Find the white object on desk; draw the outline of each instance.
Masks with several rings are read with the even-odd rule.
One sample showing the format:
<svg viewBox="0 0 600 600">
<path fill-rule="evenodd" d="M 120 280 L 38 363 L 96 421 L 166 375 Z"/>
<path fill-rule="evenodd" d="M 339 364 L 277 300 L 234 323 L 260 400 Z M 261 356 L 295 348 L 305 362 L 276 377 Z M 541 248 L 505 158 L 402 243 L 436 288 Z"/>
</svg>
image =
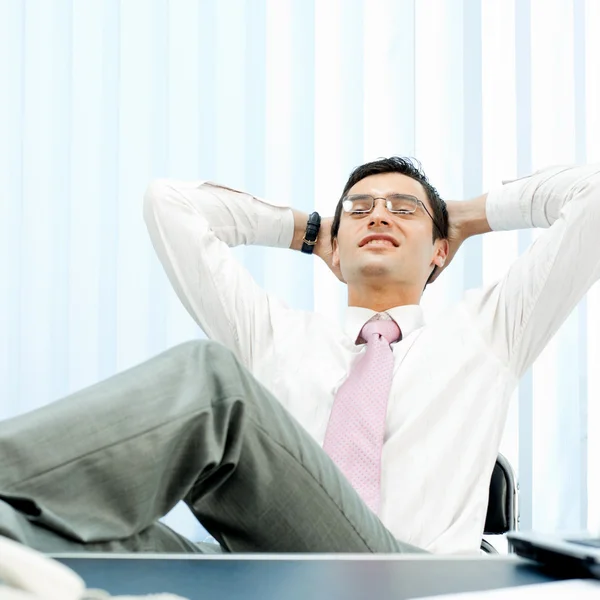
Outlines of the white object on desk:
<svg viewBox="0 0 600 600">
<path fill-rule="evenodd" d="M 85 585 L 81 577 L 63 565 L 33 550 L 4 537 L 0 537 L 0 583 L 23 592 L 41 600 L 78 600 L 84 592 Z M 8 592 L 4 586 L 0 592 L 8 598 Z"/>
<path fill-rule="evenodd" d="M 187 600 L 171 594 L 159 594 L 148 596 L 123 596 L 113 597 L 101 590 L 86 590 L 84 581 L 80 576 L 64 565 L 30 548 L 24 546 L 10 539 L 0 536 L 0 600 L 111 600 L 139 600 L 150 598 L 154 600 Z"/>
<path fill-rule="evenodd" d="M 538 600 L 563 600 L 567 598 L 571 600 L 600 600 L 600 581 L 592 580 L 567 580 L 562 581 L 505 588 L 472 592 L 468 592 L 444 595 L 427 596 L 428 599 L 453 600 Z"/>
</svg>

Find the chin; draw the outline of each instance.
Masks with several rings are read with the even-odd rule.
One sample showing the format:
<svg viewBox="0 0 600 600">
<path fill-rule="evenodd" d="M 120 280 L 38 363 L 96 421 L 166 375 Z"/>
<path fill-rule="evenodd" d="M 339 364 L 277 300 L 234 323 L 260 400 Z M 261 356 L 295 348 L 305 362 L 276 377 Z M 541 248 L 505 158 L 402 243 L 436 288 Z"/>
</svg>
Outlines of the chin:
<svg viewBox="0 0 600 600">
<path fill-rule="evenodd" d="M 361 277 L 385 277 L 393 273 L 392 265 L 389 264 L 389 260 L 370 260 L 362 263 L 357 270 Z"/>
<path fill-rule="evenodd" d="M 342 270 L 342 274 L 347 284 L 351 281 L 358 282 L 366 278 L 378 277 L 387 278 L 392 275 L 398 270 L 399 261 L 397 256 L 391 256 L 384 253 L 370 252 L 347 258 L 340 263 L 348 267 Z"/>
</svg>

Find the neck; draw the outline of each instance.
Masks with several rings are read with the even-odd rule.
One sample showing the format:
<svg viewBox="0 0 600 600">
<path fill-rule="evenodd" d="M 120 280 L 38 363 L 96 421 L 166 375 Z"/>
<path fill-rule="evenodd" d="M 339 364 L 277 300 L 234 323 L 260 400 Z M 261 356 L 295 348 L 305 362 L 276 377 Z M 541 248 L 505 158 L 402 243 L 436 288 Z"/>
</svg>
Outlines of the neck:
<svg viewBox="0 0 600 600">
<path fill-rule="evenodd" d="M 382 312 L 398 306 L 411 305 L 419 305 L 422 293 L 422 289 L 402 286 L 401 287 L 362 285 L 348 285 L 348 306 L 367 308 L 378 312 Z"/>
</svg>

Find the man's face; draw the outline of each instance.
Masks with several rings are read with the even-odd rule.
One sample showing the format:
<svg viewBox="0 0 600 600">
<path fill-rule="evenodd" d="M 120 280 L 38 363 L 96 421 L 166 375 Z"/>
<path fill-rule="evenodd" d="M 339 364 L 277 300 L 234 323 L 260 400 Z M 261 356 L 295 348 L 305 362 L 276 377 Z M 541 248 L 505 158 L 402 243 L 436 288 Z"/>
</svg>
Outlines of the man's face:
<svg viewBox="0 0 600 600">
<path fill-rule="evenodd" d="M 440 240 L 433 243 L 433 221 L 419 203 L 414 214 L 393 214 L 386 209 L 385 200 L 377 199 L 372 213 L 355 215 L 342 212 L 337 240 L 334 242 L 333 259 L 334 266 L 339 265 L 343 276 L 348 285 L 366 283 L 373 285 L 382 284 L 424 285 L 436 263 L 441 261 L 439 249 L 444 242 Z M 425 190 L 419 182 L 407 176 L 397 173 L 386 173 L 367 177 L 358 182 L 349 190 L 348 195 L 366 194 L 379 198 L 385 198 L 393 194 L 403 194 L 413 196 L 425 204 L 433 215 Z"/>
</svg>

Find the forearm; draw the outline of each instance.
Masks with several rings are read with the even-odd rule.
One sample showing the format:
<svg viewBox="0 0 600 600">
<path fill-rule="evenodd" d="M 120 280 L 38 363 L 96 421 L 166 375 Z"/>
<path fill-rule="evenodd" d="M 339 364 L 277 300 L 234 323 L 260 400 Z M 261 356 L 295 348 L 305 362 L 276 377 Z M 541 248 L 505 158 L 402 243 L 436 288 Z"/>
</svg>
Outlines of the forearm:
<svg viewBox="0 0 600 600">
<path fill-rule="evenodd" d="M 451 208 L 449 205 L 449 212 L 451 213 L 454 224 L 461 233 L 463 240 L 473 236 L 490 232 L 492 230 L 488 221 L 486 211 L 487 193 L 480 196 L 469 200 L 453 202 Z"/>
<path fill-rule="evenodd" d="M 558 219 L 566 205 L 574 200 L 594 203 L 600 192 L 597 176 L 600 169 L 599 165 L 585 165 L 581 166 L 561 166 L 544 169 L 532 175 L 512 181 L 472 200 L 447 203 L 452 222 L 457 225 L 463 239 L 490 231 L 513 230 L 533 227 L 548 228 Z"/>
<path fill-rule="evenodd" d="M 510 230 L 530 228 L 549 228 L 562 216 L 564 217 L 574 210 L 570 203 L 583 203 L 589 206 L 581 218 L 588 219 L 596 212 L 596 206 L 600 197 L 600 186 L 598 180 L 600 165 L 596 164 L 587 165 L 556 166 L 543 169 L 531 175 L 507 182 L 502 186 L 490 191 L 488 201 L 487 211 L 488 219 L 493 230 Z M 577 226 L 569 219 L 569 226 Z"/>
<path fill-rule="evenodd" d="M 152 192 L 147 200 L 149 213 L 159 215 L 160 224 L 158 228 L 166 237 L 175 238 L 193 222 L 198 241 L 204 236 L 215 236 L 231 247 L 242 245 L 255 245 L 285 248 L 289 246 L 293 231 L 293 223 L 292 212 L 288 207 L 272 204 L 253 195 L 214 183 L 202 181 L 194 181 L 188 182 L 163 179 L 151 184 Z"/>
<path fill-rule="evenodd" d="M 292 240 L 290 245 L 290 249 L 301 251 L 302 241 L 304 237 L 306 230 L 308 219 L 308 214 L 298 211 L 294 209 L 291 209 L 293 214 L 294 222 L 294 230 Z"/>
</svg>

